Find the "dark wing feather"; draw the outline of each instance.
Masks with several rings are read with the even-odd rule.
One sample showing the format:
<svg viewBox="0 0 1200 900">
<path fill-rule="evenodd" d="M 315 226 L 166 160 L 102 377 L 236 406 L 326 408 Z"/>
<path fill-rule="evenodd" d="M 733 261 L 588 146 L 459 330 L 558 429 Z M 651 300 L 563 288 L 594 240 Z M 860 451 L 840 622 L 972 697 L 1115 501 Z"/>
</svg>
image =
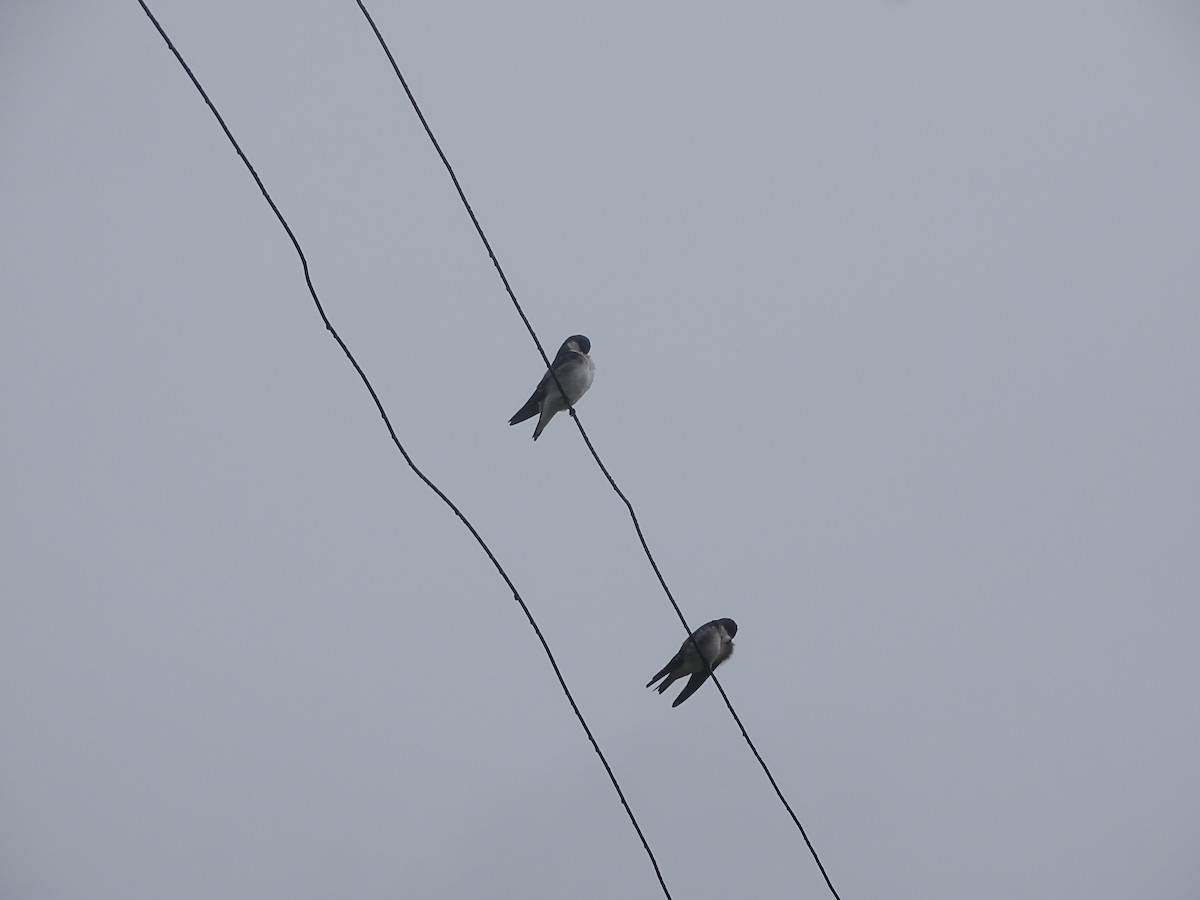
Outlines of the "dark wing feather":
<svg viewBox="0 0 1200 900">
<path fill-rule="evenodd" d="M 529 399 L 512 417 L 509 422 L 510 425 L 515 425 L 539 414 L 542 401 L 545 395 L 547 377 L 544 377 Z"/>
<path fill-rule="evenodd" d="M 692 675 L 687 684 L 672 704 L 672 708 L 677 707 L 695 693 L 710 676 L 710 671 L 706 670 Z"/>
</svg>

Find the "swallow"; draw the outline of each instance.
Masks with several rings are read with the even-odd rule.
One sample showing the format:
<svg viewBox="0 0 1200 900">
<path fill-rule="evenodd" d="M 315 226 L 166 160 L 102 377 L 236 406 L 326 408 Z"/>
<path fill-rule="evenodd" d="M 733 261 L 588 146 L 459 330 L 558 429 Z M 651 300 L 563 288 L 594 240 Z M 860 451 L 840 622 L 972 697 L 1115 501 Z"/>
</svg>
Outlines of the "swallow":
<svg viewBox="0 0 1200 900">
<path fill-rule="evenodd" d="M 691 675 L 688 683 L 672 704 L 672 708 L 677 707 L 692 695 L 709 677 L 713 670 L 732 655 L 734 647 L 732 641 L 737 632 L 737 624 L 730 618 L 721 618 L 707 623 L 696 630 L 683 643 L 679 651 L 647 684 L 647 689 L 663 678 L 657 689 L 659 693 L 665 692 L 673 682 L 685 675 Z"/>
<path fill-rule="evenodd" d="M 590 340 L 582 335 L 572 335 L 563 343 L 550 367 L 527 402 L 509 420 L 510 427 L 539 414 L 539 419 L 532 436 L 535 442 L 556 413 L 576 404 L 592 385 L 595 369 L 594 363 L 588 355 L 591 347 Z"/>
</svg>

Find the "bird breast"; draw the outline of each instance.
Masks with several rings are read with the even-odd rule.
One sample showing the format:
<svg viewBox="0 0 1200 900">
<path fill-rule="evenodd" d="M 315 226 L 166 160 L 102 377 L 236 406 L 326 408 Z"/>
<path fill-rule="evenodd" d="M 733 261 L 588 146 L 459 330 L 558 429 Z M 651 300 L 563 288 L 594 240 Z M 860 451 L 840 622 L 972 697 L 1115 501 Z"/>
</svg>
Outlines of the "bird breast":
<svg viewBox="0 0 1200 900">
<path fill-rule="evenodd" d="M 564 393 L 571 405 L 575 404 L 591 386 L 594 376 L 594 364 L 588 356 L 581 354 L 568 365 L 563 367 L 557 374 Z"/>
</svg>

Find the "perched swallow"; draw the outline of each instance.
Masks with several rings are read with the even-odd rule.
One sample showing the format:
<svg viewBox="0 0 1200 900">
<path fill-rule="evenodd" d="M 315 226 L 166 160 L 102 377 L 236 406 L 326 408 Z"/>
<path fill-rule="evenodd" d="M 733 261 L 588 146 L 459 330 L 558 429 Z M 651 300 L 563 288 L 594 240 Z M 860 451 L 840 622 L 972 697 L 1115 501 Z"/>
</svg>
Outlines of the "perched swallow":
<svg viewBox="0 0 1200 900">
<path fill-rule="evenodd" d="M 556 413 L 576 404 L 591 386 L 596 366 L 588 355 L 591 345 L 589 339 L 582 335 L 573 335 L 562 344 L 549 370 L 545 374 L 530 398 L 509 421 L 510 426 L 540 414 L 533 436 L 535 441 Z"/>
<path fill-rule="evenodd" d="M 692 675 L 688 683 L 672 704 L 673 708 L 678 706 L 691 696 L 708 678 L 718 665 L 732 655 L 734 647 L 732 641 L 737 632 L 737 625 L 732 619 L 722 618 L 703 625 L 684 641 L 678 653 L 650 681 L 645 687 L 650 688 L 660 679 L 664 679 L 657 689 L 659 693 L 664 693 L 673 682 L 685 675 Z"/>
</svg>

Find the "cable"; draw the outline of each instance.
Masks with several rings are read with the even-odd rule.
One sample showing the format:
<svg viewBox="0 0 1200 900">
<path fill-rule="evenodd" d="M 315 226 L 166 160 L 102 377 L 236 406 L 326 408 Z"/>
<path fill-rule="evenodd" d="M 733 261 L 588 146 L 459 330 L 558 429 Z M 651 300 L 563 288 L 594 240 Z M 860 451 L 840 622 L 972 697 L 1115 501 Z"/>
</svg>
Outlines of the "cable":
<svg viewBox="0 0 1200 900">
<path fill-rule="evenodd" d="M 428 477 L 419 469 L 401 442 L 380 399 L 364 371 L 328 317 L 313 284 L 307 259 L 295 234 L 267 190 L 263 182 L 199 81 L 144 0 L 136 0 L 188 76 L 219 124 L 226 137 L 247 169 L 290 240 L 301 263 L 307 288 L 324 325 L 362 381 L 383 421 L 392 440 L 407 464 L 423 483 L 443 501 L 465 526 L 484 552 L 509 589 L 536 634 L 574 713 L 601 762 L 649 858 L 664 896 L 671 897 L 658 863 L 613 771 L 570 690 L 549 645 L 530 610 L 507 573 L 480 534 L 452 500 Z"/>
<path fill-rule="evenodd" d="M 446 155 L 426 119 L 396 60 L 363 0 L 355 1 L 375 35 L 430 141 L 441 160 L 489 256 L 510 299 L 564 398 L 566 394 L 553 371 L 551 361 L 518 299 Z M 692 630 L 673 595 L 649 547 L 632 503 L 618 485 L 596 450 L 572 405 L 569 412 L 597 465 L 628 511 L 640 543 L 657 579 L 690 638 Z M 753 742 L 724 689 L 710 667 L 710 675 L 745 740 L 764 772 L 770 784 L 800 833 L 830 892 L 836 900 L 840 898 L 806 831 L 779 786 L 762 756 Z M 706 659 L 693 637 L 692 641 L 702 659 Z"/>
</svg>

